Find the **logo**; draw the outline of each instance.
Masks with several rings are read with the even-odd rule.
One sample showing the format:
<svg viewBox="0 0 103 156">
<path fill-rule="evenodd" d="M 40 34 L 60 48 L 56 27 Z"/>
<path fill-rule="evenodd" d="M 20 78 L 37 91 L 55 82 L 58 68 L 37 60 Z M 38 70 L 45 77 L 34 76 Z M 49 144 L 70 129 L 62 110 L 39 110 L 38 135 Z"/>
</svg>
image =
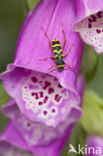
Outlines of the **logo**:
<svg viewBox="0 0 103 156">
<path fill-rule="evenodd" d="M 94 147 L 96 148 L 92 147 L 88 147 L 86 144 L 83 148 L 79 143 L 76 150 L 75 147 L 71 144 L 69 144 L 69 149 L 68 154 L 72 152 L 78 154 L 95 154 L 99 156 L 103 156 L 102 152 L 102 148 L 100 147 Z"/>
</svg>

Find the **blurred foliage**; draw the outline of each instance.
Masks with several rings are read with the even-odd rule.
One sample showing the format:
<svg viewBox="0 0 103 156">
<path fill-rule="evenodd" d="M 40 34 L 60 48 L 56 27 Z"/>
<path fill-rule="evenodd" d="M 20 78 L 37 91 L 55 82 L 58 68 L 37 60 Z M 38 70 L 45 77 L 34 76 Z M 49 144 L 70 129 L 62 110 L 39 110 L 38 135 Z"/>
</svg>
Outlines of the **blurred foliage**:
<svg viewBox="0 0 103 156">
<path fill-rule="evenodd" d="M 94 77 L 96 73 L 98 67 L 99 61 L 99 55 L 97 54 L 96 53 L 93 48 L 87 45 L 85 45 L 83 59 L 81 68 L 81 72 L 83 72 L 85 74 L 86 80 L 87 83 L 91 81 L 92 81 L 92 80 Z"/>
<path fill-rule="evenodd" d="M 0 110 L 2 106 L 2 105 L 6 104 L 10 99 L 9 95 L 8 95 L 4 89 L 3 85 L 1 83 L 0 86 Z"/>
<path fill-rule="evenodd" d="M 0 71 L 1 73 L 4 69 L 5 70 L 7 64 L 12 62 L 13 60 L 16 44 L 18 33 L 19 35 L 20 28 L 27 13 L 27 10 L 25 6 L 25 0 L 1 0 L 0 3 Z"/>
<path fill-rule="evenodd" d="M 84 54 L 83 59 L 81 71 L 85 74 L 86 78 L 86 88 L 92 90 L 93 90 L 88 96 L 88 92 L 85 93 L 83 105 L 84 115 L 82 119 L 80 120 L 80 124 L 78 123 L 74 129 L 74 130 L 65 149 L 64 148 L 63 155 L 61 156 L 68 156 L 66 155 L 73 156 L 78 156 L 74 153 L 72 153 L 68 154 L 69 146 L 69 144 L 73 144 L 76 149 L 78 143 L 79 144 L 84 145 L 86 136 L 86 132 L 92 133 L 90 131 L 90 127 L 86 125 L 94 120 L 94 116 L 96 116 L 96 125 L 94 122 L 93 128 L 94 126 L 96 130 L 101 129 L 103 132 L 103 127 L 98 127 L 101 120 L 99 122 L 99 118 L 100 116 L 102 120 L 102 116 L 101 114 L 103 110 L 102 102 L 99 101 L 101 101 L 96 94 L 98 94 L 100 98 L 103 98 L 103 68 L 102 70 L 103 64 L 103 55 L 97 55 L 94 50 L 94 49 L 88 46 L 85 46 Z M 7 0 L 3 0 L 1 1 L 0 2 L 0 72 L 4 71 L 8 63 L 12 63 L 15 52 L 17 39 L 20 31 L 20 29 L 24 20 L 28 10 L 32 11 L 34 7 L 35 7 L 39 0 Z M 7 120 L 0 112 L 0 131 L 1 133 L 4 128 L 7 121 Z M 0 94 L 1 105 L 7 102 L 8 98 L 7 94 L 3 99 L 5 93 L 3 89 L 2 86 L 0 86 L 2 91 Z"/>
<path fill-rule="evenodd" d="M 26 17 L 27 12 L 27 8 L 25 6 L 25 0 L 6 0 L 1 0 L 0 3 L 0 73 L 4 71 L 5 70 L 8 63 L 12 63 L 13 61 L 14 54 L 17 40 L 18 35 L 23 22 L 25 17 Z M 0 88 L 0 105 L 8 101 L 8 96 L 6 95 L 4 99 L 4 95 L 5 93 L 2 87 L 1 85 Z M 7 121 L 7 118 L 3 116 L 1 112 L 0 113 L 0 133 L 3 130 Z"/>
<path fill-rule="evenodd" d="M 84 96 L 83 103 L 83 107 L 84 113 L 82 117 L 81 118 L 80 122 L 83 127 L 86 131 L 87 133 L 97 135 L 103 137 L 103 99 L 102 99 L 98 96 L 97 95 L 95 92 L 88 90 L 86 90 Z"/>
<path fill-rule="evenodd" d="M 36 6 L 39 1 L 40 0 L 26 0 L 27 2 L 27 6 L 28 10 L 32 11 Z"/>
<path fill-rule="evenodd" d="M 0 133 L 3 131 L 8 121 L 8 120 L 0 111 Z"/>
</svg>

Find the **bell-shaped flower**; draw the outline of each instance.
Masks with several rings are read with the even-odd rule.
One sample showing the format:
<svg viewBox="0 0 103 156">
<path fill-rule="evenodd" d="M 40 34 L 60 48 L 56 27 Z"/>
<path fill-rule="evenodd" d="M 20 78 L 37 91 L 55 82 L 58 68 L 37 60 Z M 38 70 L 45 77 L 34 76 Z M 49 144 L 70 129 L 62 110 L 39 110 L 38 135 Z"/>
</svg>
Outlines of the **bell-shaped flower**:
<svg viewBox="0 0 103 156">
<path fill-rule="evenodd" d="M 30 146 L 27 141 L 23 138 L 19 132 L 15 127 L 14 123 L 11 121 L 10 121 L 7 126 L 7 127 L 3 133 L 0 137 L 0 154 L 2 154 L 2 156 L 14 156 L 14 152 L 16 156 L 59 156 L 67 140 L 69 135 L 72 128 L 73 127 L 69 127 L 69 128 L 62 137 L 54 142 L 50 142 L 52 143 L 46 145 L 45 147 L 45 145 L 41 146 L 43 145 L 34 146 Z M 37 135 L 36 133 L 37 137 L 36 135 L 35 138 L 36 136 L 37 138 L 40 133 L 40 130 Z M 43 144 L 43 137 L 45 136 L 42 136 L 42 140 L 41 140 Z M 32 127 L 29 127 L 29 132 L 31 128 Z M 27 129 L 26 130 L 27 132 Z M 25 131 L 24 132 L 25 134 Z"/>
<path fill-rule="evenodd" d="M 87 155 L 90 156 L 102 156 L 103 154 L 103 138 L 98 136 L 89 136 L 87 139 Z"/>
<path fill-rule="evenodd" d="M 31 156 L 34 154 L 40 156 L 46 156 L 44 155 L 51 156 L 59 156 L 67 141 L 78 118 L 80 117 L 81 113 L 80 108 L 81 104 L 78 105 L 80 106 L 74 107 L 70 110 L 70 112 L 68 118 L 62 123 L 58 125 L 59 126 L 55 128 L 43 125 L 29 120 L 21 113 L 13 99 L 11 99 L 7 105 L 3 106 L 3 112 L 6 116 L 10 118 L 10 120 L 5 130 L 1 136 L 0 137 L 0 154 L 2 154 L 4 156 L 8 155 L 13 156 L 14 152 L 16 152 L 17 156 L 21 156 L 22 152 L 25 155 Z M 78 82 L 78 90 L 79 94 L 81 97 L 82 99 L 84 87 L 84 78 L 82 75 L 77 82 Z"/>
<path fill-rule="evenodd" d="M 77 1 L 75 0 L 77 13 L 77 18 L 74 26 L 74 30 L 80 33 L 81 36 L 84 41 L 85 42 L 90 45 L 93 46 L 97 53 L 103 53 L 103 1 L 101 0 L 79 0 Z"/>
<path fill-rule="evenodd" d="M 48 144 L 62 137 L 66 134 L 67 129 L 69 130 L 68 137 L 70 134 L 71 130 L 73 126 L 80 117 L 81 115 L 81 111 L 80 106 L 81 108 L 81 103 L 78 105 L 74 107 L 72 102 L 70 105 L 68 103 L 69 111 L 68 115 L 64 122 L 61 122 L 58 126 L 54 127 L 55 126 L 51 124 L 50 126 L 45 126 L 45 124 L 41 124 L 41 122 L 34 122 L 27 119 L 19 110 L 17 105 L 13 99 L 11 99 L 7 105 L 3 106 L 3 113 L 8 117 L 11 119 L 12 123 L 15 128 L 26 142 L 29 147 L 36 146 L 43 146 Z M 79 94 L 81 98 L 82 99 L 84 88 L 84 78 L 82 75 L 77 82 L 78 90 Z M 55 122 L 58 122 L 59 118 L 61 118 L 60 114 L 58 112 L 57 114 L 55 113 L 52 118 L 53 121 L 53 119 L 58 120 Z M 14 145 L 21 147 L 21 145 L 19 146 L 19 143 L 15 142 L 13 142 Z M 47 121 L 47 120 L 46 116 L 44 119 Z M 37 118 L 36 115 L 35 118 Z M 63 115 L 62 116 L 63 118 Z M 54 117 L 56 118 L 53 118 Z M 15 144 L 16 143 L 18 144 Z"/>
<path fill-rule="evenodd" d="M 81 99 L 79 92 L 80 82 L 77 82 L 77 78 L 81 63 L 83 50 L 83 44 L 79 34 L 72 30 L 73 25 L 76 19 L 76 11 L 75 6 L 73 1 L 69 0 L 51 0 L 45 0 L 40 2 L 32 14 L 29 14 L 25 22 L 21 32 L 19 38 L 17 46 L 15 59 L 14 63 L 8 66 L 7 72 L 0 75 L 3 82 L 4 87 L 10 96 L 14 99 L 20 110 L 23 115 L 33 122 L 43 124 L 47 126 L 56 127 L 67 120 L 69 122 L 71 109 L 74 111 L 75 116 L 80 117 L 81 113 L 81 110 L 79 106 Z M 58 41 L 60 41 L 61 47 Z M 57 43 L 54 46 L 54 42 Z M 54 52 L 52 51 L 54 47 Z"/>
</svg>

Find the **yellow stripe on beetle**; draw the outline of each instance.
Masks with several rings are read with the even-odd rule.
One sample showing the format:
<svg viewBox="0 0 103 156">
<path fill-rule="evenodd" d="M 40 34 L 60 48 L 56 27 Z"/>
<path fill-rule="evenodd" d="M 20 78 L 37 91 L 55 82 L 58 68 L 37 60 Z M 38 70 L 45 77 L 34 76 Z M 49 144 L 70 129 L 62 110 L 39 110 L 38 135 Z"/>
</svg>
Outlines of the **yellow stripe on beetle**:
<svg viewBox="0 0 103 156">
<path fill-rule="evenodd" d="M 54 50 L 52 51 L 58 53 L 58 50 Z"/>
<path fill-rule="evenodd" d="M 62 49 L 61 49 L 57 52 L 60 53 L 62 52 Z"/>
<path fill-rule="evenodd" d="M 51 41 L 53 42 L 60 41 L 57 39 L 53 40 Z"/>
<path fill-rule="evenodd" d="M 63 65 L 58 65 L 58 67 L 64 67 L 64 63 Z"/>
<path fill-rule="evenodd" d="M 52 47 L 57 47 L 62 45 L 59 44 L 54 44 L 56 45 L 52 45 Z"/>
</svg>

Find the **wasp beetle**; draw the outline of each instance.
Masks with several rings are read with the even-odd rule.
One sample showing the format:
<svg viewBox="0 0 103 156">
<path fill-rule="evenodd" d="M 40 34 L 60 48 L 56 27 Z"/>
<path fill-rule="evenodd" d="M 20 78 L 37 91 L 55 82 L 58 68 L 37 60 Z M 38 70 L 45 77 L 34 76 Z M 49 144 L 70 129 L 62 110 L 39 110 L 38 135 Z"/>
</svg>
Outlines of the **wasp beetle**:
<svg viewBox="0 0 103 156">
<path fill-rule="evenodd" d="M 51 71 L 50 72 L 54 71 L 54 70 L 58 70 L 60 72 L 64 71 L 62 70 L 68 70 L 69 69 L 73 71 L 73 72 L 76 72 L 71 69 L 73 68 L 67 63 L 63 60 L 69 55 L 69 54 L 71 50 L 74 45 L 72 43 L 71 47 L 70 47 L 68 52 L 66 53 L 68 54 L 63 55 L 63 51 L 65 47 L 66 43 L 66 35 L 64 31 L 63 24 L 62 25 L 62 30 L 65 40 L 64 39 L 63 49 L 62 47 L 59 40 L 57 39 L 53 39 L 52 41 L 52 45 L 46 31 L 45 30 L 42 26 L 42 29 L 45 35 L 48 40 L 49 45 L 53 53 L 54 57 L 50 57 L 42 59 L 38 59 L 41 61 L 45 61 L 49 59 L 55 60 L 54 61 L 54 63 L 52 65 L 49 69 L 50 70 L 54 67 L 55 63 L 57 67 L 58 68 Z M 65 69 L 64 69 L 64 65 L 67 65 L 68 67 L 68 69 Z"/>
</svg>

